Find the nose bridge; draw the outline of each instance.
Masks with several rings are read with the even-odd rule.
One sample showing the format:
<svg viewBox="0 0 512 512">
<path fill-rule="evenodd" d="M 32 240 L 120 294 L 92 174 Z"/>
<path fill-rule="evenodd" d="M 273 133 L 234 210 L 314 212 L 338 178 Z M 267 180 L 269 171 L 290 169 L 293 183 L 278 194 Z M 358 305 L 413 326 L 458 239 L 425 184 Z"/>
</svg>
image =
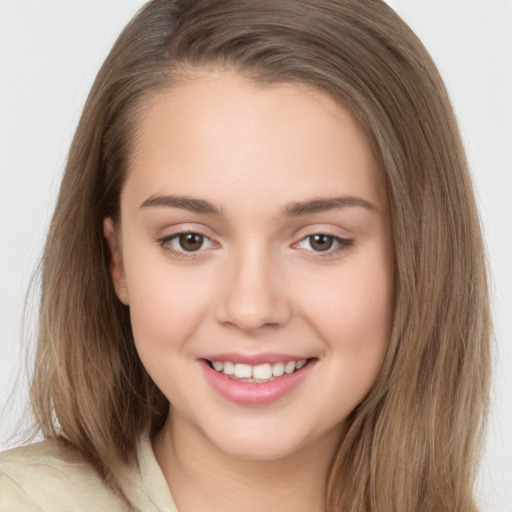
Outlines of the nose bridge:
<svg viewBox="0 0 512 512">
<path fill-rule="evenodd" d="M 269 248 L 252 240 L 235 249 L 226 262 L 224 281 L 223 291 L 218 306 L 218 318 L 221 322 L 235 325 L 241 329 L 247 331 L 256 330 L 263 326 L 280 325 L 287 321 L 290 313 L 290 306 L 282 282 L 283 277 L 275 256 Z"/>
</svg>

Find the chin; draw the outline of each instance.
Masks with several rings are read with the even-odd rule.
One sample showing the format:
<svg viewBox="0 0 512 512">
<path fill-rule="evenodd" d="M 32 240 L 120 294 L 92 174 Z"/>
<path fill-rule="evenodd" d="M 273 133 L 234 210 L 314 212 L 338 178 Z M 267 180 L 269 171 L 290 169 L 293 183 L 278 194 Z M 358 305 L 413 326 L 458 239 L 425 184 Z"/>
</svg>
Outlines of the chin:
<svg viewBox="0 0 512 512">
<path fill-rule="evenodd" d="M 290 445 L 290 442 L 284 443 L 274 440 L 270 442 L 260 438 L 261 439 L 243 440 L 245 441 L 232 439 L 228 446 L 224 445 L 217 445 L 225 454 L 234 459 L 252 461 L 259 461 L 266 462 L 284 459 L 294 454 L 298 449 L 298 447 Z"/>
<path fill-rule="evenodd" d="M 300 432 L 291 432 L 289 428 L 285 428 L 274 425 L 254 425 L 250 426 L 244 425 L 238 425 L 231 428 L 206 434 L 212 444 L 229 457 L 240 460 L 261 461 L 275 461 L 293 456 L 311 442 L 308 436 Z"/>
</svg>

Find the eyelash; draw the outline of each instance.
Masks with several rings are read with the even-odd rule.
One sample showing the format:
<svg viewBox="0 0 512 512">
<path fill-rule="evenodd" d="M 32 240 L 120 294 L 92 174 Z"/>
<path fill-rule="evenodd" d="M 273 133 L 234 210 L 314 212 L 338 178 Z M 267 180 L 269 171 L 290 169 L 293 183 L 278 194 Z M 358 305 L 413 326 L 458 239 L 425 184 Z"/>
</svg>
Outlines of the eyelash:
<svg viewBox="0 0 512 512">
<path fill-rule="evenodd" d="M 200 253 L 204 252 L 202 246 L 206 240 L 211 244 L 216 245 L 209 237 L 199 232 L 191 231 L 185 231 L 176 233 L 171 235 L 157 239 L 157 241 L 163 250 L 179 258 L 194 259 L 200 256 Z M 311 248 L 311 239 L 316 236 L 323 236 L 329 238 L 333 245 L 324 251 L 316 251 L 313 249 L 308 249 L 307 252 L 314 253 L 314 257 L 325 258 L 332 257 L 342 251 L 346 250 L 353 245 L 353 240 L 339 237 L 325 232 L 318 232 L 306 236 L 291 246 L 294 248 L 308 240 Z M 195 251 L 177 250 L 172 247 L 172 242 L 179 239 L 182 235 L 196 235 L 203 238 L 203 242 L 200 248 Z M 332 249 L 335 244 L 338 246 Z"/>
<path fill-rule="evenodd" d="M 307 251 L 314 253 L 314 257 L 327 258 L 332 257 L 338 254 L 342 251 L 346 250 L 353 245 L 353 241 L 350 239 L 342 238 L 335 235 L 324 232 L 319 232 L 308 235 L 303 238 L 298 242 L 293 245 L 294 248 L 305 242 L 309 240 L 309 245 L 311 248 L 311 241 L 313 237 L 318 236 L 322 236 L 330 239 L 332 243 L 331 247 L 330 247 L 324 251 L 316 251 L 312 249 Z"/>
<path fill-rule="evenodd" d="M 202 245 L 207 241 L 211 244 L 215 245 L 215 243 L 207 236 L 199 232 L 193 231 L 184 231 L 182 232 L 178 232 L 172 235 L 164 237 L 157 239 L 157 241 L 163 250 L 171 254 L 176 257 L 180 258 L 189 259 L 193 259 L 197 258 L 204 249 L 202 249 Z M 203 242 L 200 249 L 196 251 L 177 250 L 172 247 L 172 242 L 179 239 L 179 237 L 186 235 L 195 235 L 199 236 L 203 238 Z"/>
</svg>

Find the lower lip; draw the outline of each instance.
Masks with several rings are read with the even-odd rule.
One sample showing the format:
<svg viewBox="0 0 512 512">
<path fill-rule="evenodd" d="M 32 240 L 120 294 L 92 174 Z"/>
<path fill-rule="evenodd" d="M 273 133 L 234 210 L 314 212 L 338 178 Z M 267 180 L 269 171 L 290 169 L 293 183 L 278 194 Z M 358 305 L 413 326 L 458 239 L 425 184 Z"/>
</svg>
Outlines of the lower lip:
<svg viewBox="0 0 512 512">
<path fill-rule="evenodd" d="M 246 405 L 265 404 L 273 402 L 279 399 L 291 391 L 301 383 L 306 377 L 314 365 L 315 360 L 311 360 L 301 369 L 291 374 L 282 376 L 268 382 L 262 383 L 251 383 L 242 381 L 238 381 L 221 374 L 210 367 L 206 360 L 198 360 L 201 366 L 207 379 L 213 388 L 223 397 L 233 402 Z"/>
</svg>

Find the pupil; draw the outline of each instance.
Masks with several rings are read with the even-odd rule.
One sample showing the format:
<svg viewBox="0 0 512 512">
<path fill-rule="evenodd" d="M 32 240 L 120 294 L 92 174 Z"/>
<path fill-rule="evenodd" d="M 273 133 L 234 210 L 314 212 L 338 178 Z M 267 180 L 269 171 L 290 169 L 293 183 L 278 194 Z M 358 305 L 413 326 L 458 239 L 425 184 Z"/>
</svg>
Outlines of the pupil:
<svg viewBox="0 0 512 512">
<path fill-rule="evenodd" d="M 310 240 L 311 247 L 315 250 L 320 251 L 324 251 L 329 250 L 332 246 L 334 241 L 332 236 L 320 234 L 312 236 Z"/>
<path fill-rule="evenodd" d="M 184 250 L 189 251 L 196 251 L 201 248 L 203 244 L 204 236 L 194 233 L 180 234 L 179 241 L 180 245 Z"/>
</svg>

